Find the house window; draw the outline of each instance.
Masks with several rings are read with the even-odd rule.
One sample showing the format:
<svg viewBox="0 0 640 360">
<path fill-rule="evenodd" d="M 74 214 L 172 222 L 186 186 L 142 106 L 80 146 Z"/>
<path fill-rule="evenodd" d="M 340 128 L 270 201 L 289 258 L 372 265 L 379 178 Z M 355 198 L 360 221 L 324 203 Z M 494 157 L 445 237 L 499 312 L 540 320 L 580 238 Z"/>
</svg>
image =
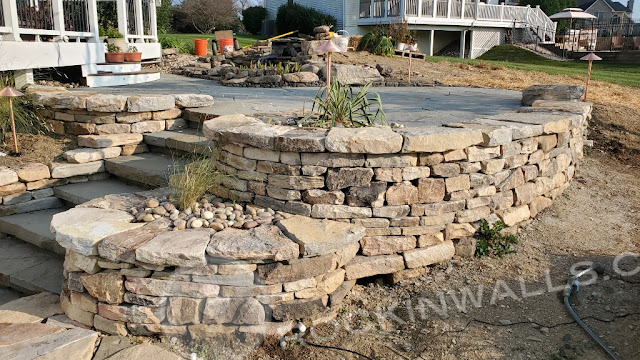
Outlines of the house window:
<svg viewBox="0 0 640 360">
<path fill-rule="evenodd" d="M 596 16 L 598 21 L 602 21 L 604 18 L 604 13 L 602 12 L 596 12 L 595 11 L 594 16 Z"/>
<path fill-rule="evenodd" d="M 620 17 L 618 15 L 614 15 L 611 19 L 611 23 L 614 24 L 619 24 L 620 22 Z"/>
</svg>

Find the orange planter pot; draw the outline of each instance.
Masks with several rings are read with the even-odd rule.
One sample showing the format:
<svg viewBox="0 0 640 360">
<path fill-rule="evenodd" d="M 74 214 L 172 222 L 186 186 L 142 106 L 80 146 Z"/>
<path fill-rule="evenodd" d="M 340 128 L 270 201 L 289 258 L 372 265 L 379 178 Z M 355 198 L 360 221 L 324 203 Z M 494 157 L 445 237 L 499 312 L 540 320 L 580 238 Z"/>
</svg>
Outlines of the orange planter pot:
<svg viewBox="0 0 640 360">
<path fill-rule="evenodd" d="M 141 62 L 141 58 L 142 54 L 141 52 L 135 52 L 131 53 L 125 53 L 125 61 L 128 62 Z"/>
<path fill-rule="evenodd" d="M 105 53 L 105 61 L 108 63 L 123 63 L 125 60 L 125 53 Z"/>
</svg>

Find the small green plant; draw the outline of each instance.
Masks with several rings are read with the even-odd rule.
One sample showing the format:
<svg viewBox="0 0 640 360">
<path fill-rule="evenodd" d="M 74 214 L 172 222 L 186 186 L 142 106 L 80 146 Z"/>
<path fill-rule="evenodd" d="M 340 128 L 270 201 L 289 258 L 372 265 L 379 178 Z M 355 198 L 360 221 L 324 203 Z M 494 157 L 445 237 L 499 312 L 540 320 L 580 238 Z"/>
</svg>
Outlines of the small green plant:
<svg viewBox="0 0 640 360">
<path fill-rule="evenodd" d="M 209 157 L 195 155 L 188 159 L 184 159 L 186 164 L 181 166 L 182 161 L 177 161 L 173 168 L 173 173 L 169 179 L 169 186 L 174 190 L 178 208 L 183 210 L 191 206 L 193 203 L 212 190 L 219 184 L 222 176 L 216 169 L 213 159 Z"/>
<path fill-rule="evenodd" d="M 117 30 L 116 28 L 111 27 L 106 30 L 106 36 L 109 38 L 124 38 L 124 35 Z"/>
<path fill-rule="evenodd" d="M 313 115 L 316 108 L 320 116 L 316 120 L 312 122 L 312 126 L 321 127 L 332 127 L 339 123 L 345 127 L 359 127 L 372 126 L 377 124 L 382 125 L 388 125 L 379 94 L 375 93 L 369 93 L 369 89 L 372 84 L 368 83 L 359 92 L 354 93 L 352 86 L 342 84 L 340 81 L 334 80 L 329 88 L 329 99 L 326 98 L 326 87 L 320 89 L 317 94 L 314 100 L 311 113 L 302 120 L 303 123 L 308 123 Z"/>
<path fill-rule="evenodd" d="M 110 53 L 119 53 L 121 52 L 121 48 L 118 46 L 114 44 L 107 44 L 107 52 Z"/>
<path fill-rule="evenodd" d="M 135 46 L 129 46 L 127 50 L 127 52 L 132 53 L 136 53 L 138 52 L 138 48 Z"/>
<path fill-rule="evenodd" d="M 505 235 L 500 233 L 505 227 L 504 221 L 500 220 L 494 223 L 492 228 L 484 218 L 481 222 L 480 227 L 475 234 L 476 242 L 476 247 L 475 256 L 480 257 L 490 255 L 494 255 L 501 258 L 505 255 L 516 251 L 511 246 L 518 243 L 518 239 L 512 234 Z"/>
<path fill-rule="evenodd" d="M 25 97 L 18 97 L 13 100 L 14 119 L 17 133 L 44 134 L 46 131 L 46 126 L 44 122 L 38 115 L 38 107 L 34 105 Z M 10 113 L 9 102 L 7 98 L 0 98 L 0 142 L 4 142 L 6 134 L 11 134 Z M 15 86 L 14 79 L 12 72 L 0 72 L 0 89 L 6 86 Z"/>
<path fill-rule="evenodd" d="M 388 29 L 381 27 L 377 27 L 363 36 L 361 40 L 358 43 L 356 50 L 359 51 L 367 51 L 375 55 L 388 56 L 392 56 L 395 54 L 393 42 L 389 36 Z"/>
</svg>

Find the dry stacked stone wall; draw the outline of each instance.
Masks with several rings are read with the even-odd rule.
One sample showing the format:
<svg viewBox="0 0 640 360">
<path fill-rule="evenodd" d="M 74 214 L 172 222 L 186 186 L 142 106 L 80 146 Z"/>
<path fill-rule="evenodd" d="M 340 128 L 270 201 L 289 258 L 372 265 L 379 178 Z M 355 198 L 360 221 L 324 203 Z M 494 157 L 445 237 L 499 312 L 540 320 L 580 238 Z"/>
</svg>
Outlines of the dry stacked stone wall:
<svg viewBox="0 0 640 360">
<path fill-rule="evenodd" d="M 568 186 L 583 155 L 582 148 L 591 104 L 539 101 L 517 113 L 508 113 L 445 127 L 391 129 L 387 127 L 310 129 L 271 125 L 242 115 L 224 116 L 203 123 L 205 135 L 219 145 L 218 168 L 226 174 L 216 190 L 218 196 L 284 213 L 282 220 L 248 229 L 227 228 L 222 230 L 207 228 L 176 230 L 163 216 L 149 223 L 136 223 L 130 209 L 144 208 L 150 199 L 168 195 L 153 193 L 105 196 L 55 216 L 50 227 L 66 251 L 62 307 L 69 318 L 110 334 L 162 335 L 188 335 L 196 340 L 222 334 L 251 333 L 283 335 L 298 321 L 311 321 L 333 312 L 358 279 L 387 273 L 393 282 L 422 275 L 428 265 L 447 261 L 456 255 L 472 255 L 475 247 L 472 237 L 480 219 L 503 220 L 511 232 L 550 205 Z"/>
</svg>

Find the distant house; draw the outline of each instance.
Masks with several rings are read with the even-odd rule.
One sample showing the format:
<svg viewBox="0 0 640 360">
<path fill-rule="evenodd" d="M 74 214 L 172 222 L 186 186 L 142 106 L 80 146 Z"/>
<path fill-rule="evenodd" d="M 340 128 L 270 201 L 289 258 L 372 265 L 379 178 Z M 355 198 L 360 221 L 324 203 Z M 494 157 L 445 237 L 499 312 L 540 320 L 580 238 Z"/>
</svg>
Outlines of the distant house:
<svg viewBox="0 0 640 360">
<path fill-rule="evenodd" d="M 274 21 L 279 7 L 291 2 L 329 14 L 337 18 L 337 30 L 347 30 L 351 35 L 364 34 L 376 26 L 401 23 L 407 23 L 410 29 L 416 31 L 416 41 L 421 52 L 430 56 L 459 44 L 460 57 L 475 58 L 497 45 L 504 43 L 507 33 L 521 37 L 537 38 L 540 42 L 552 42 L 555 36 L 556 24 L 538 7 L 518 6 L 499 4 L 494 0 L 309 0 L 266 0 L 267 21 Z"/>
<path fill-rule="evenodd" d="M 634 2 L 634 0 L 629 0 L 626 6 L 620 3 L 609 0 L 580 0 L 578 3 L 578 7 L 598 18 L 597 22 L 604 23 L 610 23 L 614 24 L 619 23 L 626 23 L 630 21 L 632 17 Z"/>
</svg>

